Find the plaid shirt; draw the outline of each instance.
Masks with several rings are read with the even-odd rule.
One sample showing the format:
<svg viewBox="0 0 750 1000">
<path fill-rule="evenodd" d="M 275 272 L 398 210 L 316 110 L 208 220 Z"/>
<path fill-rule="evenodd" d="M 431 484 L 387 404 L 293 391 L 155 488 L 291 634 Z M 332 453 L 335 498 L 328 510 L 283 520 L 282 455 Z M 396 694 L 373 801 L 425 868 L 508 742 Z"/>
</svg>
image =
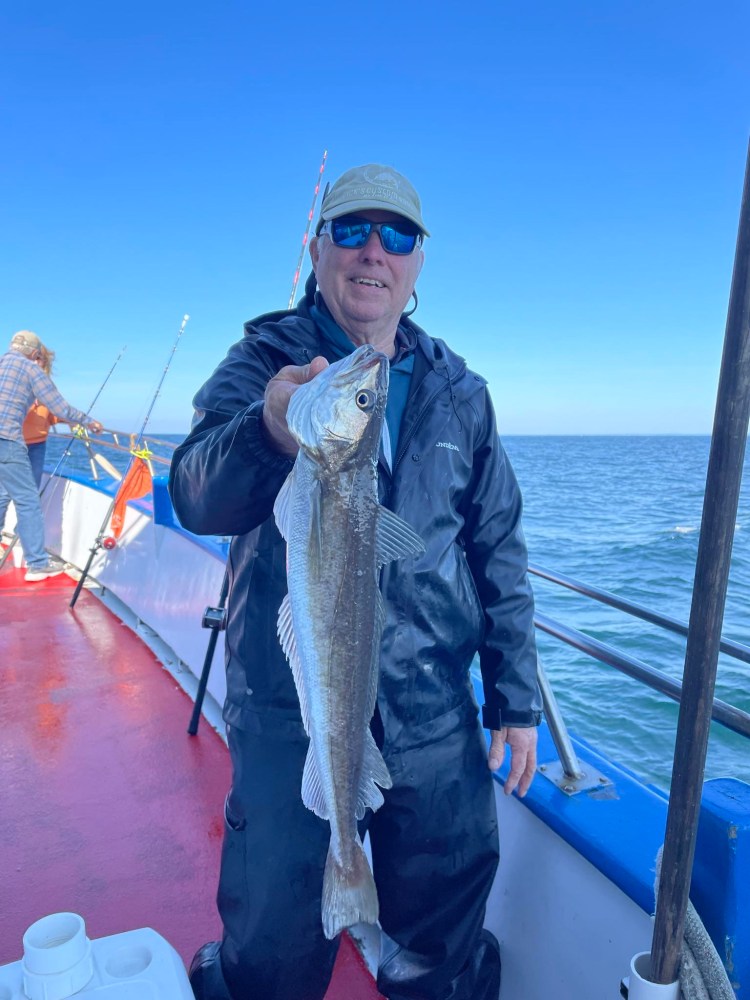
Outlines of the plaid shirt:
<svg viewBox="0 0 750 1000">
<path fill-rule="evenodd" d="M 53 382 L 35 362 L 16 350 L 11 350 L 0 357 L 0 438 L 24 443 L 22 429 L 24 420 L 31 405 L 36 398 L 58 417 L 72 424 L 89 422 L 87 415 L 71 406 L 60 394 Z"/>
</svg>

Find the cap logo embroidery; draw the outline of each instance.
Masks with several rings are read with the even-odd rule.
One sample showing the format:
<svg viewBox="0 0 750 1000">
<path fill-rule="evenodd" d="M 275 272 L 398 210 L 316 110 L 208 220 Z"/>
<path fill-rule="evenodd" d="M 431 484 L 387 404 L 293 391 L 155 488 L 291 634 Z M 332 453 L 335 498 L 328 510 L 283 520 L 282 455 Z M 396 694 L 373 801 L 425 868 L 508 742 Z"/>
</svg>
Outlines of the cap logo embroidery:
<svg viewBox="0 0 750 1000">
<path fill-rule="evenodd" d="M 375 172 L 367 168 L 363 173 L 365 178 L 368 183 L 376 187 L 389 187 L 397 192 L 400 186 L 399 178 L 395 176 L 393 172 L 386 170 Z"/>
</svg>

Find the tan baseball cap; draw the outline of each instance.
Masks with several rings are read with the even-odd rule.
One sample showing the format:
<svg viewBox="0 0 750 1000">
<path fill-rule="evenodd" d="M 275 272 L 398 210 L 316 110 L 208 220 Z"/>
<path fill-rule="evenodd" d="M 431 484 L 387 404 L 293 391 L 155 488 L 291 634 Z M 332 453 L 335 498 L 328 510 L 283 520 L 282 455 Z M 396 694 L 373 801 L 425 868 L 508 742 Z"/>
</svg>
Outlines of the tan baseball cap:
<svg viewBox="0 0 750 1000">
<path fill-rule="evenodd" d="M 331 219 L 369 209 L 383 210 L 399 214 L 413 222 L 426 237 L 430 235 L 422 218 L 420 197 L 408 179 L 393 168 L 382 164 L 368 164 L 350 169 L 340 176 L 331 187 L 326 189 L 316 230 L 318 235 L 324 223 Z"/>
<path fill-rule="evenodd" d="M 10 346 L 19 350 L 24 353 L 38 350 L 42 347 L 42 343 L 40 339 L 34 332 L 23 330 L 15 333 L 11 339 Z"/>
</svg>

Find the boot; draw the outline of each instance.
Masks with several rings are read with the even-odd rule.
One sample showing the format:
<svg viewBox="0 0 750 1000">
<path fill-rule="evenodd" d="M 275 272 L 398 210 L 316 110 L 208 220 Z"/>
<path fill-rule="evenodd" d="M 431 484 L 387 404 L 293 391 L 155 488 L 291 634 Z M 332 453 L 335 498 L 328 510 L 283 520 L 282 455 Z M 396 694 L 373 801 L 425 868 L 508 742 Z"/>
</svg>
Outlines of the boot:
<svg viewBox="0 0 750 1000">
<path fill-rule="evenodd" d="M 220 942 L 214 941 L 205 944 L 199 948 L 192 960 L 189 971 L 189 979 L 191 987 L 197 1000 L 232 1000 L 224 979 L 221 968 L 220 951 Z"/>
</svg>

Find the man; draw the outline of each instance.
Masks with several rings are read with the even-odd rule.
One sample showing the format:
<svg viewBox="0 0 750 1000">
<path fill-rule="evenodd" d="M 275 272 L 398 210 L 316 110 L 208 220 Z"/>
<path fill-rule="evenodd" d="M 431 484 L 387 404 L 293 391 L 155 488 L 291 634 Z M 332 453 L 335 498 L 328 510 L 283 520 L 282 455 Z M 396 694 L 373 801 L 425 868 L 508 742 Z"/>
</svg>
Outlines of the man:
<svg viewBox="0 0 750 1000">
<path fill-rule="evenodd" d="M 87 414 L 74 408 L 62 397 L 51 379 L 38 364 L 43 348 L 39 337 L 30 331 L 20 331 L 12 336 L 9 350 L 0 359 L 0 486 L 15 505 L 18 531 L 27 564 L 26 581 L 38 581 L 61 574 L 65 567 L 57 560 L 49 558 L 44 546 L 44 525 L 39 496 L 23 434 L 23 424 L 30 406 L 36 398 L 61 420 L 74 424 L 83 424 L 96 433 L 101 430 L 101 423 L 89 420 Z"/>
<path fill-rule="evenodd" d="M 377 987 L 390 1000 L 497 1000 L 500 978 L 498 943 L 481 927 L 498 856 L 492 771 L 501 765 L 506 743 L 512 748 L 511 771 L 505 790 L 525 794 L 534 773 L 539 706 L 532 612 L 518 485 L 500 444 L 485 382 L 441 341 L 432 339 L 404 314 L 422 266 L 425 228 L 418 195 L 407 179 L 389 167 L 374 164 L 347 171 L 326 194 L 310 251 L 314 270 L 298 309 L 263 316 L 245 325 L 245 335 L 197 395 L 194 429 L 173 457 L 170 486 L 181 523 L 195 532 L 234 535 L 228 564 L 231 580 L 227 633 L 227 700 L 224 710 L 234 777 L 225 808 L 225 831 L 218 901 L 224 927 L 223 941 L 202 947 L 193 961 L 190 978 L 198 1000 L 322 1000 L 330 977 L 337 946 L 322 936 L 320 895 L 330 830 L 301 803 L 300 788 L 307 745 L 292 676 L 276 636 L 276 614 L 286 592 L 285 550 L 272 515 L 273 503 L 297 452 L 284 418 L 291 393 L 359 344 L 370 343 L 391 359 L 386 442 L 379 466 L 380 500 L 410 524 L 425 542 L 425 555 L 387 564 L 381 585 L 388 613 L 382 641 L 380 685 L 372 729 L 394 780 L 382 807 L 362 823 L 369 830 L 383 935 Z M 484 725 L 493 730 L 489 761 L 468 671 L 478 650 L 485 688 Z"/>
</svg>

